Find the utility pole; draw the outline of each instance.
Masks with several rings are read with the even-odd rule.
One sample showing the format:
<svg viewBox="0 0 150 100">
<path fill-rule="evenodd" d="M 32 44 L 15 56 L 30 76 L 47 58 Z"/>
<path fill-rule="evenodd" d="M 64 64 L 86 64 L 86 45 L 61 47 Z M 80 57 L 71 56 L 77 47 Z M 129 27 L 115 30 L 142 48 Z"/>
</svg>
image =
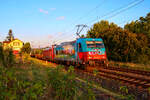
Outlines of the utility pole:
<svg viewBox="0 0 150 100">
<path fill-rule="evenodd" d="M 76 25 L 77 29 L 77 33 L 76 31 L 77 36 L 81 37 L 80 34 L 83 29 L 89 26 L 82 24 L 79 25 Z"/>
</svg>

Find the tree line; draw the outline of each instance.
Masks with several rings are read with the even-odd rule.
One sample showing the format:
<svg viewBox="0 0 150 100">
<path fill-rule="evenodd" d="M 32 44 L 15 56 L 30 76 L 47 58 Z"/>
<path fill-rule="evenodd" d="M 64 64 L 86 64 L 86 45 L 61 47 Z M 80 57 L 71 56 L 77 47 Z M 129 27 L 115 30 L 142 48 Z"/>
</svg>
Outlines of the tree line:
<svg viewBox="0 0 150 100">
<path fill-rule="evenodd" d="M 124 28 L 119 27 L 118 25 L 114 23 L 110 23 L 107 21 L 103 20 L 94 24 L 92 28 L 88 30 L 87 34 L 86 35 L 87 38 L 102 38 L 104 42 L 108 58 L 110 60 L 125 62 L 131 62 L 142 63 L 146 63 L 149 61 L 150 57 L 150 13 L 148 13 L 145 17 L 141 17 L 137 20 L 130 23 L 127 23 L 124 27 Z"/>
<path fill-rule="evenodd" d="M 15 61 L 15 56 L 14 56 L 12 48 L 8 48 L 4 49 L 3 46 L 2 42 L 1 44 L 0 42 L 0 67 L 2 65 L 6 67 L 10 67 L 14 65 Z M 20 55 L 25 54 L 30 54 L 31 50 L 31 46 L 29 42 L 26 42 L 21 49 L 19 53 Z M 11 28 L 8 33 L 8 35 L 5 40 L 6 41 L 10 42 L 14 40 L 15 39 Z"/>
<path fill-rule="evenodd" d="M 25 53 L 29 54 L 31 51 L 31 46 L 29 42 L 26 42 L 21 49 L 21 53 Z M 5 41 L 9 41 L 10 42 L 14 40 L 15 39 L 12 29 L 9 29 L 8 35 L 7 36 L 5 40 Z M 2 44 L 1 43 L 1 45 L 2 45 Z"/>
<path fill-rule="evenodd" d="M 150 13 L 148 13 L 145 17 L 141 17 L 137 20 L 126 24 L 123 28 L 119 27 L 117 24 L 113 23 L 109 23 L 109 22 L 105 20 L 95 23 L 91 29 L 89 29 L 86 35 L 87 38 L 102 38 L 104 42 L 107 54 L 108 59 L 111 60 L 125 62 L 131 62 L 142 63 L 146 63 L 149 61 L 150 57 Z M 23 47 L 21 51 L 25 53 L 30 53 L 31 51 L 30 43 L 26 43 Z M 11 41 L 9 40 L 14 39 L 14 37 L 12 33 L 12 30 L 9 30 L 8 37 L 7 35 L 6 40 Z"/>
</svg>

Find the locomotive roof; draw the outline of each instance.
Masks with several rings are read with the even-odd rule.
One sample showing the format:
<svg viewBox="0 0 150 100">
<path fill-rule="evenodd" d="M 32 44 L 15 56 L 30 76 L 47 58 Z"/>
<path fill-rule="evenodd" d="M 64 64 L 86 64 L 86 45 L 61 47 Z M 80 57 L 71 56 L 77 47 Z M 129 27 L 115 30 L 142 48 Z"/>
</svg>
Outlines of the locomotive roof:
<svg viewBox="0 0 150 100">
<path fill-rule="evenodd" d="M 102 38 L 80 38 L 76 40 L 79 41 L 83 41 L 81 40 L 88 41 L 103 41 Z"/>
<path fill-rule="evenodd" d="M 65 45 L 74 45 L 76 41 L 103 41 L 102 38 L 80 38 L 74 41 L 64 42 L 60 43 L 62 44 L 56 45 L 56 48 L 59 48 Z"/>
</svg>

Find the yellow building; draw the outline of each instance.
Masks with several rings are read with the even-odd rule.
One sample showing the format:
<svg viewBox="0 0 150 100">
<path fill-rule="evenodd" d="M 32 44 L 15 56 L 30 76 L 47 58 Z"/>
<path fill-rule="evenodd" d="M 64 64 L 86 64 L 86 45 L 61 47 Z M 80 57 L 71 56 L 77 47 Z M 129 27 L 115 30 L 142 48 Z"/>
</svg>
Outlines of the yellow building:
<svg viewBox="0 0 150 100">
<path fill-rule="evenodd" d="M 21 50 L 21 48 L 22 48 L 24 43 L 22 41 L 18 39 L 15 39 L 11 41 L 3 41 L 3 49 L 10 48 L 12 48 L 14 54 L 18 54 Z"/>
</svg>

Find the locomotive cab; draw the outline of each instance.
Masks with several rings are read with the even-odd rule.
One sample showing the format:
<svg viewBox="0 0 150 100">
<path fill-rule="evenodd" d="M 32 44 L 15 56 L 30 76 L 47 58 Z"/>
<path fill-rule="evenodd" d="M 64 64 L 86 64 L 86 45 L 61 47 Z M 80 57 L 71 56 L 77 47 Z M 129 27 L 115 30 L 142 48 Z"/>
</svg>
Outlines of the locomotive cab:
<svg viewBox="0 0 150 100">
<path fill-rule="evenodd" d="M 96 62 L 99 63 L 105 63 L 106 59 L 107 59 L 106 54 L 106 53 L 105 49 L 104 44 L 101 38 L 80 38 L 78 39 L 77 39 L 75 47 L 75 52 L 76 50 L 75 54 L 76 58 L 77 61 L 84 64 Z"/>
</svg>

